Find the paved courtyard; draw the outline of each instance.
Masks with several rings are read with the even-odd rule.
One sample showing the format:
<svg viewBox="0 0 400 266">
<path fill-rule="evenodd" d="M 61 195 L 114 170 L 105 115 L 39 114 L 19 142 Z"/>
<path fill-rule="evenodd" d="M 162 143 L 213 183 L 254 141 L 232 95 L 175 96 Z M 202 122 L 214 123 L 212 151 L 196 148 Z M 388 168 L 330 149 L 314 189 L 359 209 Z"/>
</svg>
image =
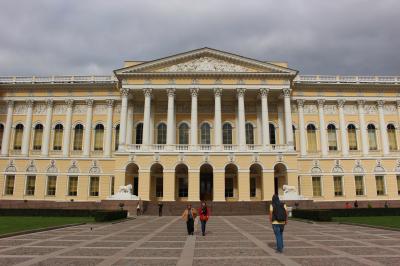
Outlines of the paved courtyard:
<svg viewBox="0 0 400 266">
<path fill-rule="evenodd" d="M 353 265 L 400 265 L 400 232 L 353 226 L 332 224 L 313 224 L 291 221 L 285 230 L 285 246 L 284 254 L 274 253 L 274 240 L 272 231 L 264 216 L 222 217 L 212 217 L 208 225 L 208 234 L 204 237 L 199 234 L 199 225 L 196 225 L 195 236 L 186 236 L 184 221 L 177 217 L 148 217 L 144 216 L 137 219 L 115 224 L 107 224 L 85 225 L 38 233 L 0 239 L 0 265 L 193 265 Z"/>
</svg>

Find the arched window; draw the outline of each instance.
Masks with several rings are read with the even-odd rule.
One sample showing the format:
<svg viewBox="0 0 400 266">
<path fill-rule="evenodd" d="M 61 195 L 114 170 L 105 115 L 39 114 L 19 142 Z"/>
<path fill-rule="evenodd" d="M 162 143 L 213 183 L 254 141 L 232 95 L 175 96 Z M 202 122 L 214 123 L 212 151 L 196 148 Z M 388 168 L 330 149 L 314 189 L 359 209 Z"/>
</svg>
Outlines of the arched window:
<svg viewBox="0 0 400 266">
<path fill-rule="evenodd" d="M 368 124 L 367 128 L 368 134 L 369 146 L 369 150 L 377 150 L 377 144 L 376 133 L 376 129 L 374 125 L 372 124 Z"/>
<path fill-rule="evenodd" d="M 115 130 L 115 149 L 117 152 L 119 145 L 119 139 L 120 129 L 120 125 L 118 125 L 120 124 L 116 125 Z"/>
<path fill-rule="evenodd" d="M 53 150 L 61 150 L 62 148 L 63 129 L 63 128 L 62 124 L 57 124 L 54 129 L 54 135 L 53 146 Z"/>
<path fill-rule="evenodd" d="M 99 125 L 96 125 L 95 129 L 94 146 L 94 150 L 97 151 L 102 151 L 103 149 L 103 144 L 104 130 L 104 126 L 101 124 L 97 124 Z"/>
<path fill-rule="evenodd" d="M 79 124 L 77 124 L 74 129 L 74 135 L 73 150 L 77 151 L 82 150 L 83 136 L 83 125 Z"/>
<path fill-rule="evenodd" d="M 313 124 L 309 124 L 308 126 L 307 124 L 307 137 L 308 145 L 307 147 L 309 152 L 316 152 L 317 150 L 316 129 L 314 125 Z"/>
<path fill-rule="evenodd" d="M 269 123 L 269 130 L 270 140 L 270 144 L 276 144 L 276 133 L 275 126 L 271 123 Z"/>
<path fill-rule="evenodd" d="M 336 128 L 334 124 L 330 124 L 327 126 L 328 142 L 328 146 L 330 151 L 334 151 L 337 150 L 337 143 Z"/>
<path fill-rule="evenodd" d="M 246 123 L 245 127 L 246 135 L 246 144 L 250 144 L 250 145 L 254 144 L 254 128 L 252 124 L 250 123 Z"/>
<path fill-rule="evenodd" d="M 15 128 L 14 143 L 14 150 L 21 150 L 22 142 L 22 138 L 24 127 L 22 124 L 17 124 Z"/>
<path fill-rule="evenodd" d="M 201 130 L 201 135 L 200 133 L 201 140 L 201 144 L 210 144 L 210 125 L 208 123 L 204 123 L 203 125 L 202 123 Z"/>
<path fill-rule="evenodd" d="M 37 124 L 34 129 L 33 147 L 33 150 L 41 150 L 42 145 L 43 129 L 43 125 L 41 124 Z"/>
<path fill-rule="evenodd" d="M 0 124 L 0 148 L 1 150 L 2 141 L 4 132 L 4 128 L 3 124 Z"/>
<path fill-rule="evenodd" d="M 232 127 L 230 123 L 224 123 L 223 126 L 223 144 L 227 145 L 232 144 Z"/>
<path fill-rule="evenodd" d="M 143 138 L 143 123 L 139 123 L 138 125 L 137 123 L 136 130 L 136 144 L 142 144 Z"/>
<path fill-rule="evenodd" d="M 358 149 L 357 140 L 356 128 L 353 124 L 349 124 L 347 128 L 348 140 L 349 146 L 349 150 L 356 150 Z"/>
<path fill-rule="evenodd" d="M 189 126 L 185 123 L 181 123 L 179 127 L 179 144 L 189 144 Z"/>
<path fill-rule="evenodd" d="M 397 150 L 396 130 L 394 125 L 392 124 L 388 124 L 387 126 L 387 130 L 389 145 L 389 149 L 392 151 Z"/>
<path fill-rule="evenodd" d="M 165 123 L 160 123 L 157 128 L 157 144 L 166 144 L 167 127 Z"/>
<path fill-rule="evenodd" d="M 294 150 L 296 150 L 296 129 L 294 125 L 292 125 L 293 138 L 293 142 Z"/>
</svg>

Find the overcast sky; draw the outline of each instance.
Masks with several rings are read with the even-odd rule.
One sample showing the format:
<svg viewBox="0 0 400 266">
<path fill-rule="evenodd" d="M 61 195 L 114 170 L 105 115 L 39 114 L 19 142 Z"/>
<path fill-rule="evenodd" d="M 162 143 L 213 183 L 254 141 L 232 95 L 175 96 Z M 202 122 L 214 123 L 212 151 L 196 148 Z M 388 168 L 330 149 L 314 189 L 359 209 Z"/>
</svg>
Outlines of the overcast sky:
<svg viewBox="0 0 400 266">
<path fill-rule="evenodd" d="M 0 0 L 0 75 L 112 74 L 112 70 L 121 67 L 124 60 L 150 60 L 206 46 L 261 60 L 278 61 L 288 61 L 290 67 L 299 70 L 301 74 L 325 74 L 400 75 L 400 0 L 334 0 L 270 0 L 204 0 L 200 1 L 180 0 L 139 1 L 99 0 L 94 1 L 84 0 Z"/>
</svg>

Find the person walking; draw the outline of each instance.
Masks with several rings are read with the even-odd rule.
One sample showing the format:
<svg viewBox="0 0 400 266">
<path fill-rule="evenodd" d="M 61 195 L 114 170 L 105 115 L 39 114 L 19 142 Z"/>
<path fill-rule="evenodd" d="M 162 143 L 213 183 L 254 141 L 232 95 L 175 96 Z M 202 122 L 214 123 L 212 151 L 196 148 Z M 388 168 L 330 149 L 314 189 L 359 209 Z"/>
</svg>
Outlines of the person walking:
<svg viewBox="0 0 400 266">
<path fill-rule="evenodd" d="M 192 208 L 192 204 L 188 204 L 186 209 L 185 210 L 182 215 L 182 218 L 185 222 L 186 220 L 188 236 L 189 235 L 193 235 L 194 231 L 194 220 L 196 219 L 197 213 L 196 209 Z"/>
<path fill-rule="evenodd" d="M 202 201 L 201 206 L 198 211 L 200 219 L 201 225 L 202 235 L 205 236 L 206 226 L 206 224 L 210 216 L 210 211 L 205 202 L 203 202 Z"/>
<path fill-rule="evenodd" d="M 279 195 L 274 194 L 272 198 L 272 203 L 270 204 L 269 217 L 270 221 L 272 225 L 276 240 L 276 252 L 278 253 L 282 253 L 283 251 L 284 244 L 283 243 L 283 234 L 284 228 L 287 223 L 287 216 L 288 218 L 287 208 L 285 204 L 281 202 L 278 196 Z"/>
<path fill-rule="evenodd" d="M 162 202 L 158 202 L 158 209 L 159 215 L 161 218 L 162 214 L 163 204 Z"/>
<path fill-rule="evenodd" d="M 141 214 L 141 210 L 140 201 L 138 201 L 136 211 L 137 209 L 137 216 L 140 216 Z"/>
</svg>

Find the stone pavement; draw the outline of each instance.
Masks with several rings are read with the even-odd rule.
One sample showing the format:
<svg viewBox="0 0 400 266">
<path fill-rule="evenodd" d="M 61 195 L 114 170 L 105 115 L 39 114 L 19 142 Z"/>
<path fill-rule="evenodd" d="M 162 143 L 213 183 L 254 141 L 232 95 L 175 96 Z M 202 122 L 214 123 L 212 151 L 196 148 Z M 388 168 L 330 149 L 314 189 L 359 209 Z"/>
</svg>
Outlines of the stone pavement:
<svg viewBox="0 0 400 266">
<path fill-rule="evenodd" d="M 199 225 L 196 225 L 195 236 L 186 236 L 184 221 L 177 217 L 154 217 L 144 216 L 137 219 L 115 224 L 102 224 L 86 225 L 0 239 L 0 265 L 144 265 L 336 265 L 400 265 L 400 232 L 337 224 L 309 224 L 295 221 L 291 221 L 285 229 L 285 249 L 283 254 L 274 253 L 274 237 L 266 216 L 256 216 L 212 217 L 207 226 L 208 234 L 204 237 L 199 234 Z"/>
</svg>

